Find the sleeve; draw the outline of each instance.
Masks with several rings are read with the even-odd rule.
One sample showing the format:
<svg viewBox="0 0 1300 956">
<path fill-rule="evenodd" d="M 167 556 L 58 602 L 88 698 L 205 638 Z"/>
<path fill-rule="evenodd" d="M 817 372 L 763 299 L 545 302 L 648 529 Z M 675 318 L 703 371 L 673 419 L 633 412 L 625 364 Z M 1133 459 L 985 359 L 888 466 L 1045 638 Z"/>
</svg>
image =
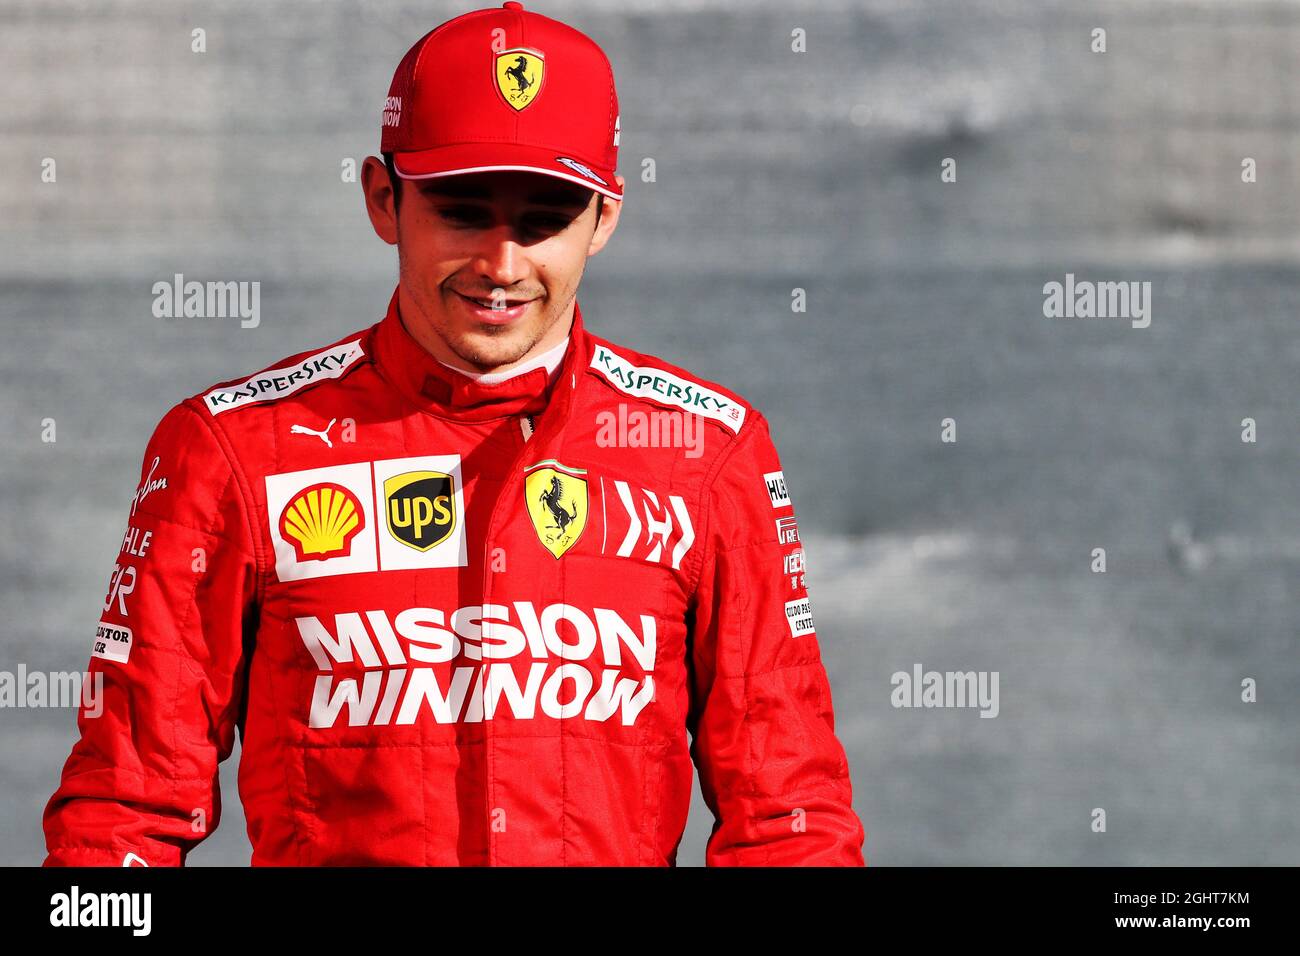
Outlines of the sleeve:
<svg viewBox="0 0 1300 956">
<path fill-rule="evenodd" d="M 94 637 L 77 723 L 80 733 L 42 817 L 48 851 L 45 866 L 184 865 L 185 854 L 216 828 L 221 811 L 217 767 L 231 752 L 242 701 L 245 635 L 253 625 L 257 575 L 251 531 L 237 477 L 205 414 L 183 403 L 172 408 L 156 428 L 145 453 L 140 484 L 132 499 L 127 527 Z"/>
<path fill-rule="evenodd" d="M 706 850 L 707 866 L 862 866 L 865 832 L 854 811 L 847 756 L 835 733 L 830 685 L 821 659 L 803 575 L 803 551 L 779 460 L 764 417 L 751 409 L 749 420 L 714 477 L 708 500 L 707 546 L 695 595 L 690 652 L 691 698 L 688 722 L 703 795 L 716 820 Z"/>
</svg>

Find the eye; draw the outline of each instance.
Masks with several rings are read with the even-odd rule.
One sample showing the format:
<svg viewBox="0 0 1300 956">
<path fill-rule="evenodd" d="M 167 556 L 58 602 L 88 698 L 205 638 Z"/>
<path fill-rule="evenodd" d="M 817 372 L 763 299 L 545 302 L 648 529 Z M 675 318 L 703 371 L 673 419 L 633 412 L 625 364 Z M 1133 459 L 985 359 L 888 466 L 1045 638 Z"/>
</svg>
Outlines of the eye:
<svg viewBox="0 0 1300 956">
<path fill-rule="evenodd" d="M 527 227 L 539 232 L 559 232 L 566 228 L 573 221 L 573 217 L 553 214 L 538 214 L 526 217 L 525 223 Z"/>
<path fill-rule="evenodd" d="M 469 206 L 447 206 L 439 208 L 439 213 L 442 218 L 448 221 L 460 224 L 467 224 L 481 221 L 484 217 L 483 211 L 477 207 Z"/>
</svg>

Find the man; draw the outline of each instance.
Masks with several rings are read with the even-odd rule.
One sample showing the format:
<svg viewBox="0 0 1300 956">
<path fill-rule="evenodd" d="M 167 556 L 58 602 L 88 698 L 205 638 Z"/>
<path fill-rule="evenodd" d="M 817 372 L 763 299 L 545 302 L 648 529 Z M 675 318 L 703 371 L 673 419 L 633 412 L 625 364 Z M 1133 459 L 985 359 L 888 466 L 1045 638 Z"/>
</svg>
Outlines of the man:
<svg viewBox="0 0 1300 956">
<path fill-rule="evenodd" d="M 833 731 L 832 698 L 812 624 L 793 509 L 765 419 L 734 393 L 660 360 L 607 342 L 586 330 L 575 295 L 587 259 L 605 247 L 617 224 L 625 180 L 617 174 L 618 103 L 608 59 L 584 34 L 511 3 L 452 19 L 420 40 L 400 63 L 384 107 L 381 152 L 362 168 L 366 205 L 377 235 L 398 247 L 400 276 L 385 317 L 374 326 L 188 398 L 165 415 L 150 442 L 90 663 L 105 681 L 103 716 L 79 716 L 81 734 L 44 816 L 50 864 L 176 864 L 218 824 L 217 768 L 241 733 L 239 783 L 256 865 L 674 865 L 689 806 L 693 758 L 716 823 L 706 851 L 708 865 L 862 865 L 863 828 L 852 810 L 847 758 Z M 674 447 L 644 440 L 645 422 L 697 440 Z"/>
</svg>

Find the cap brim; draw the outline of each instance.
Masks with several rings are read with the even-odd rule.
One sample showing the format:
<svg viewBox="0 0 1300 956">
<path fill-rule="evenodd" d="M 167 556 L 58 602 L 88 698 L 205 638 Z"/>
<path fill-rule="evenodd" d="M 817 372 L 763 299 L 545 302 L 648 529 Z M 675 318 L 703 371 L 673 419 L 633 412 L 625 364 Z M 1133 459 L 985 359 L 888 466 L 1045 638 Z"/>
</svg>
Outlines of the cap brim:
<svg viewBox="0 0 1300 956">
<path fill-rule="evenodd" d="M 482 172 L 511 171 L 534 172 L 580 185 L 616 200 L 623 200 L 623 194 L 614 179 L 614 171 L 585 164 L 552 148 L 502 143 L 460 144 L 421 151 L 395 153 L 393 158 L 397 174 L 404 179 L 428 179 Z M 598 176 L 600 181 L 591 178 L 574 166 Z M 566 164 L 560 159 L 568 159 L 573 165 Z"/>
</svg>

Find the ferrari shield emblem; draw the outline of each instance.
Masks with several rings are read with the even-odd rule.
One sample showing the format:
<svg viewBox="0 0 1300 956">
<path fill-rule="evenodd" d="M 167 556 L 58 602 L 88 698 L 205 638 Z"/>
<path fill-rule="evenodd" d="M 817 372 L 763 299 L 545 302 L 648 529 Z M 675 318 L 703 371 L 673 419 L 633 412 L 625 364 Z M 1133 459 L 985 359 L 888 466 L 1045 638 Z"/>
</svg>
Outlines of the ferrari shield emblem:
<svg viewBox="0 0 1300 956">
<path fill-rule="evenodd" d="M 535 530 L 542 544 L 558 559 L 577 541 L 585 527 L 588 509 L 588 489 L 584 470 L 569 468 L 555 461 L 541 462 L 529 468 L 525 480 L 526 505 Z"/>
<path fill-rule="evenodd" d="M 497 87 L 506 102 L 517 111 L 524 109 L 535 99 L 543 81 L 544 63 L 542 55 L 535 51 L 515 48 L 498 54 L 495 59 L 495 72 Z"/>
</svg>

